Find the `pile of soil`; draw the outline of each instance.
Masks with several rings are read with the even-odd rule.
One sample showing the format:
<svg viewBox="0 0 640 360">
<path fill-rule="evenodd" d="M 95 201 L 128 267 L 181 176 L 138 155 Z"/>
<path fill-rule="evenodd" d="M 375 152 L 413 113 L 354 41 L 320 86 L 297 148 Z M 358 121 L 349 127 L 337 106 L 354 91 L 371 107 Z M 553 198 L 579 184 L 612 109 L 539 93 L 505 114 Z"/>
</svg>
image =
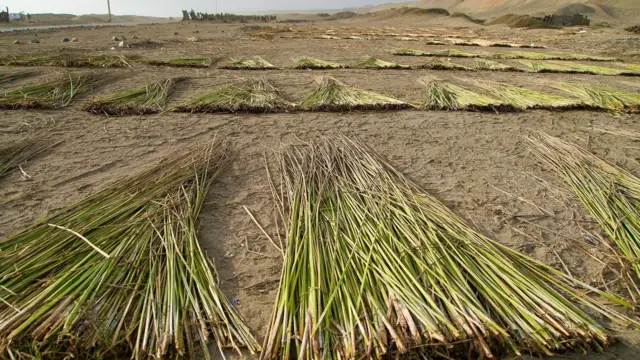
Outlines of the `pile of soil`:
<svg viewBox="0 0 640 360">
<path fill-rule="evenodd" d="M 450 16 L 450 12 L 445 9 L 441 8 L 425 8 L 407 7 L 403 7 L 398 9 L 392 9 L 400 15 L 437 15 Z"/>
<path fill-rule="evenodd" d="M 331 16 L 326 18 L 328 20 L 340 20 L 353 18 L 358 16 L 358 14 L 354 12 L 349 11 L 345 11 L 343 12 L 338 12 Z"/>
<path fill-rule="evenodd" d="M 462 18 L 477 24 L 483 24 L 487 21 L 483 19 L 477 19 L 465 13 L 459 12 L 455 12 L 450 16 L 453 17 L 457 17 Z"/>
</svg>

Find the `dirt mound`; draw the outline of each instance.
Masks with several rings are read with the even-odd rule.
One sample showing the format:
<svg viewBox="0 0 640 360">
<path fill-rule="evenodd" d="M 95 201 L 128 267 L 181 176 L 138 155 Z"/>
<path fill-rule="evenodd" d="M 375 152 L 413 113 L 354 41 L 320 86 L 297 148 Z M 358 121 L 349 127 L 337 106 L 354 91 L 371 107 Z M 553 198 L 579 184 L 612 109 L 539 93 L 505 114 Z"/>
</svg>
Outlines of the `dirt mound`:
<svg viewBox="0 0 640 360">
<path fill-rule="evenodd" d="M 448 16 L 451 14 L 446 9 L 440 8 L 427 8 L 407 7 L 403 7 L 398 9 L 391 9 L 399 14 L 397 15 L 439 15 Z"/>
<path fill-rule="evenodd" d="M 353 18 L 358 16 L 358 14 L 354 12 L 348 11 L 342 11 L 344 12 L 339 12 L 332 15 L 326 18 L 326 20 L 337 20 L 348 19 Z"/>
<path fill-rule="evenodd" d="M 478 19 L 474 18 L 469 15 L 465 13 L 459 12 L 454 12 L 451 16 L 451 17 L 455 17 L 465 19 L 474 23 L 479 24 L 483 24 L 487 21 L 483 19 Z"/>
<path fill-rule="evenodd" d="M 441 18 L 446 18 L 450 16 L 450 14 L 446 9 L 440 8 L 428 8 L 408 7 L 395 7 L 385 10 L 368 13 L 362 16 L 367 16 L 374 17 L 378 20 L 384 20 L 395 19 L 405 17 L 410 17 L 417 19 L 422 17 Z"/>
<path fill-rule="evenodd" d="M 555 27 L 533 17 L 527 15 L 507 14 L 509 15 L 504 15 L 491 20 L 485 23 L 485 25 L 491 25 L 504 24 L 510 27 L 517 28 L 547 29 L 551 29 Z"/>
<path fill-rule="evenodd" d="M 640 25 L 637 25 L 633 26 L 625 28 L 625 30 L 631 32 L 635 33 L 640 34 Z"/>
</svg>

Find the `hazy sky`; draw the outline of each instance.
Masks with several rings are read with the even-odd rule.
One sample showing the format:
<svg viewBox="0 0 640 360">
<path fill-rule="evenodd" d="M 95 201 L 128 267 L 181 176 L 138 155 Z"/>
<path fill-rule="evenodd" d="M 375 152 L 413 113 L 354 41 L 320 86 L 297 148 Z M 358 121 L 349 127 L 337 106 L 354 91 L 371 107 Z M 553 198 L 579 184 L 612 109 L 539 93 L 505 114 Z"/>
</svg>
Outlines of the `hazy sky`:
<svg viewBox="0 0 640 360">
<path fill-rule="evenodd" d="M 248 12 L 278 10 L 336 9 L 348 7 L 359 7 L 367 5 L 378 5 L 384 3 L 405 1 L 407 0 L 218 0 L 218 12 Z M 168 16 L 181 17 L 181 9 L 193 9 L 204 12 L 216 12 L 216 0 L 111 0 L 112 13 L 120 15 L 144 15 L 170 17 Z M 0 0 L 0 7 L 8 6 L 11 12 L 44 13 L 101 14 L 107 13 L 107 0 Z"/>
</svg>

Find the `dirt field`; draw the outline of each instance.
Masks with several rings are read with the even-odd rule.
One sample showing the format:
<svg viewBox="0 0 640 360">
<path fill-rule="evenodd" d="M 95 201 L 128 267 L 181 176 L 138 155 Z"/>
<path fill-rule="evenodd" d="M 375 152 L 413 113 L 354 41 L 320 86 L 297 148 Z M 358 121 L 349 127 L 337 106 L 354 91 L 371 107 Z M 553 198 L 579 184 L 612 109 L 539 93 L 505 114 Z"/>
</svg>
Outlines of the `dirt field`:
<svg viewBox="0 0 640 360">
<path fill-rule="evenodd" d="M 0 238 L 14 232 L 125 177 L 140 172 L 174 151 L 218 136 L 231 140 L 237 156 L 232 166 L 212 188 L 201 216 L 201 242 L 216 262 L 227 297 L 240 300 L 239 309 L 258 338 L 264 335 L 278 284 L 282 259 L 242 208 L 246 206 L 271 235 L 275 233 L 273 205 L 266 179 L 263 158 L 273 161 L 273 149 L 326 134 L 344 133 L 354 135 L 375 149 L 410 178 L 436 196 L 488 236 L 598 287 L 613 279 L 592 256 L 607 262 L 607 247 L 592 240 L 602 233 L 557 177 L 524 148 L 520 137 L 530 129 L 539 129 L 589 148 L 598 155 L 640 176 L 640 139 L 605 133 L 597 129 L 640 131 L 640 115 L 613 115 L 591 111 L 498 113 L 401 111 L 387 112 L 260 114 L 164 114 L 152 116 L 110 117 L 91 115 L 81 110 L 85 98 L 66 109 L 57 111 L 0 111 L 0 144 L 39 134 L 62 142 L 49 153 L 40 156 L 22 167 L 32 178 L 26 182 L 17 171 L 0 180 Z M 227 59 L 259 55 L 278 66 L 290 66 L 292 57 L 307 56 L 351 64 L 369 55 L 409 65 L 425 62 L 425 58 L 391 56 L 392 49 L 407 47 L 428 51 L 452 48 L 472 52 L 505 52 L 519 49 L 424 45 L 424 40 L 405 42 L 388 37 L 358 40 L 322 40 L 313 38 L 332 29 L 337 36 L 380 31 L 433 34 L 437 38 L 452 37 L 541 44 L 549 47 L 539 52 L 552 53 L 566 52 L 619 57 L 626 61 L 640 63 L 639 37 L 615 28 L 589 28 L 587 34 L 576 34 L 576 29 L 554 30 L 515 30 L 497 26 L 485 27 L 461 20 L 433 18 L 394 17 L 374 20 L 359 19 L 296 25 L 273 25 L 273 29 L 250 31 L 243 26 L 185 23 L 90 29 L 63 29 L 37 34 L 41 44 L 11 45 L 14 39 L 30 40 L 36 33 L 0 34 L 0 56 L 69 52 L 82 54 L 113 53 L 161 59 L 204 56 Z M 273 81 L 292 102 L 301 99 L 314 88 L 316 76 L 331 75 L 354 86 L 395 96 L 402 100 L 418 102 L 424 97 L 423 77 L 437 77 L 463 83 L 476 79 L 488 79 L 546 90 L 545 80 L 560 80 L 640 91 L 639 78 L 610 76 L 411 70 L 309 70 L 235 71 L 216 69 L 179 69 L 138 65 L 132 68 L 91 70 L 40 68 L 41 76 L 2 87 L 2 92 L 71 71 L 95 71 L 111 74 L 113 81 L 92 94 L 98 96 L 137 87 L 153 79 L 179 75 L 192 78 L 179 85 L 169 107 L 242 78 L 263 77 Z M 638 332 L 622 332 L 619 343 L 603 354 L 567 354 L 574 359 L 637 359 L 640 343 Z M 111 36 L 121 34 L 161 42 L 160 47 L 111 50 Z M 63 37 L 78 37 L 78 43 L 60 43 Z M 621 291 L 619 284 L 613 283 L 610 290 Z M 196 35 L 198 43 L 185 40 Z M 554 215 L 543 214 L 538 207 Z"/>
</svg>

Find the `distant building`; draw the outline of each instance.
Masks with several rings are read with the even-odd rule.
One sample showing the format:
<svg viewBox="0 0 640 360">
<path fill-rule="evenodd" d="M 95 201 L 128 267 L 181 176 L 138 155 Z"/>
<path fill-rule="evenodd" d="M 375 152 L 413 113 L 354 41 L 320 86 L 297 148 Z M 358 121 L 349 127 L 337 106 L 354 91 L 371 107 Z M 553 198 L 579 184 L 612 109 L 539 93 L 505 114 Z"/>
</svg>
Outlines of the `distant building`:
<svg viewBox="0 0 640 360">
<path fill-rule="evenodd" d="M 21 13 L 9 13 L 8 18 L 9 16 L 9 21 L 26 21 L 26 17 L 24 12 L 19 12 Z"/>
<path fill-rule="evenodd" d="M 6 10 L 0 10 L 0 22 L 9 22 L 9 15 L 8 8 L 7 6 Z"/>
</svg>

